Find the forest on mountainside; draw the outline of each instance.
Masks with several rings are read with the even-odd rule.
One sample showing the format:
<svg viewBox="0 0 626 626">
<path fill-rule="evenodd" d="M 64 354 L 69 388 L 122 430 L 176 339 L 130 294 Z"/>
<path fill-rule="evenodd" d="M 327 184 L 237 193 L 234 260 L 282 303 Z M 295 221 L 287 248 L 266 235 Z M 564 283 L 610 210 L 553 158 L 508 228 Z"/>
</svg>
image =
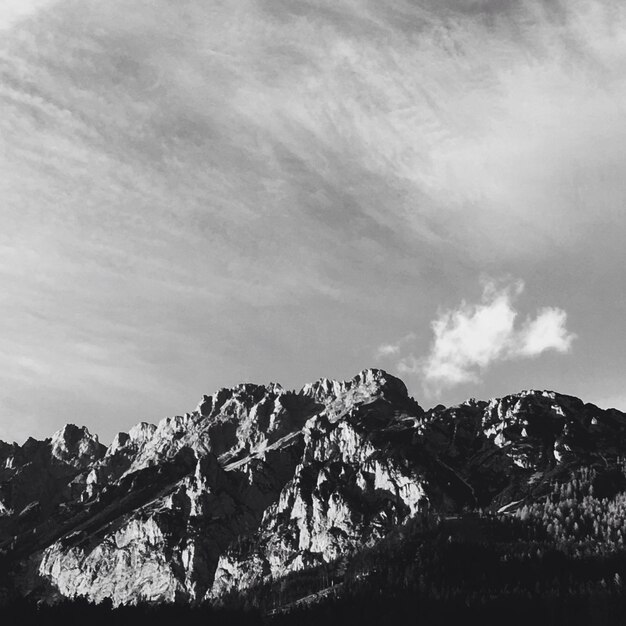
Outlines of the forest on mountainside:
<svg viewBox="0 0 626 626">
<path fill-rule="evenodd" d="M 534 621 L 543 624 L 619 624 L 626 608 L 626 549 L 624 542 L 626 511 L 626 473 L 621 458 L 615 466 L 607 468 L 581 467 L 567 476 L 557 474 L 542 487 L 549 493 L 533 502 L 521 503 L 516 510 L 505 513 L 474 511 L 444 518 L 416 517 L 375 545 L 362 550 L 352 558 L 293 574 L 240 595 L 224 599 L 226 605 L 269 614 L 275 624 L 340 624 L 344 623 L 375 624 L 395 618 L 411 624 L 449 624 L 455 619 L 473 617 L 494 622 L 506 615 L 507 624 Z"/>
</svg>

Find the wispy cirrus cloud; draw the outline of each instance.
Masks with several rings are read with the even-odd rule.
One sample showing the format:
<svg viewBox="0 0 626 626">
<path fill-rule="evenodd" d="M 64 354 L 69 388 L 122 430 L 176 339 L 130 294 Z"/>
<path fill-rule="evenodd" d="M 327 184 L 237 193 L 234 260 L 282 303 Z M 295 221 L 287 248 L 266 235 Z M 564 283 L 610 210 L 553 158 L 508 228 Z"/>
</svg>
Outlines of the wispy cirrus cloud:
<svg viewBox="0 0 626 626">
<path fill-rule="evenodd" d="M 3 0 L 0 4 L 0 31 L 12 26 L 21 20 L 31 15 L 45 6 L 53 3 L 59 0 Z"/>
<path fill-rule="evenodd" d="M 397 362 L 398 372 L 406 374 L 419 374 L 426 389 L 437 392 L 464 383 L 479 382 L 483 373 L 497 362 L 536 357 L 547 351 L 568 353 L 576 336 L 567 330 L 567 315 L 564 310 L 554 307 L 540 308 L 534 317 L 528 317 L 520 325 L 516 302 L 525 288 L 522 281 L 501 285 L 489 280 L 485 285 L 480 303 L 462 302 L 458 308 L 443 311 L 430 323 L 434 337 L 428 354 L 422 358 L 409 354 Z M 381 357 L 396 357 L 400 352 L 400 344 L 386 344 L 379 347 L 377 354 Z"/>
<path fill-rule="evenodd" d="M 625 348 L 621 330 L 626 304 L 603 310 L 603 325 L 597 324 L 597 302 L 626 292 L 623 275 L 626 142 L 626 7 L 616 0 L 425 0 L 421 2 L 322 0 L 310 2 L 247 0 L 236 3 L 158 0 L 0 0 L 0 206 L 0 337 L 0 379 L 0 414 L 18 417 L 40 411 L 35 389 L 46 383 L 47 410 L 40 415 L 39 436 L 56 430 L 78 404 L 86 409 L 74 419 L 107 436 L 135 421 L 195 404 L 199 390 L 246 380 L 277 380 L 294 387 L 320 375 L 351 376 L 373 354 L 362 338 L 383 344 L 379 358 L 423 371 L 428 347 L 390 340 L 417 326 L 428 331 L 433 303 L 447 301 L 480 272 L 501 271 L 517 276 L 536 276 L 535 294 L 558 290 L 588 345 L 605 344 L 579 360 L 583 388 L 611 378 L 616 386 Z M 526 328 L 525 359 L 558 334 L 559 310 L 535 313 L 534 326 L 515 318 L 516 331 Z M 560 386 L 569 374 L 549 370 L 544 359 L 533 368 L 541 384 Z M 457 376 L 479 375 L 492 365 L 458 367 Z M 599 277 L 580 289 L 579 269 Z M 12 436 L 12 422 L 0 424 L 0 438 Z M 109 398 L 128 394 L 114 411 Z M 101 429 L 95 415 L 114 415 Z M 86 341 L 102 350 L 81 350 Z"/>
</svg>

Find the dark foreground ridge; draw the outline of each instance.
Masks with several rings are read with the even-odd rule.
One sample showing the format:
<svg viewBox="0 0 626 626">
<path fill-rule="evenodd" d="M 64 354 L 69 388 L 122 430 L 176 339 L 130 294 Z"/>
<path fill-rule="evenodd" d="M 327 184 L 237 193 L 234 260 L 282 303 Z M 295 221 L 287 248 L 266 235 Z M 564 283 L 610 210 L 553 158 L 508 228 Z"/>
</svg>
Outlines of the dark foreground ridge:
<svg viewBox="0 0 626 626">
<path fill-rule="evenodd" d="M 476 401 L 424 411 L 409 395 L 402 381 L 380 370 L 365 370 L 349 381 L 320 380 L 294 393 L 276 385 L 241 385 L 204 397 L 195 411 L 154 424 L 142 423 L 116 437 L 108 449 L 84 428 L 69 425 L 45 441 L 30 439 L 23 445 L 0 443 L 0 601 L 9 623 L 157 623 L 184 618 L 185 623 L 378 624 L 394 619 L 419 624 L 447 624 L 468 616 L 496 623 L 619 624 L 625 609 L 626 415 L 549 391 L 526 391 L 490 401 Z"/>
</svg>

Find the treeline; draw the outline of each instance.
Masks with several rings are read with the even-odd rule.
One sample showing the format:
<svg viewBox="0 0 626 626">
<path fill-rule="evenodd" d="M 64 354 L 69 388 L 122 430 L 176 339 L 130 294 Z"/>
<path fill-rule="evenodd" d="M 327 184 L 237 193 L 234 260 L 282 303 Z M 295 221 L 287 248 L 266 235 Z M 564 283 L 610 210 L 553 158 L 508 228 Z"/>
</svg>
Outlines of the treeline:
<svg viewBox="0 0 626 626">
<path fill-rule="evenodd" d="M 551 480 L 548 496 L 531 503 L 523 505 L 516 513 L 518 519 L 527 523 L 527 528 L 533 528 L 546 542 L 554 545 L 563 552 L 579 556 L 606 555 L 625 550 L 626 530 L 624 524 L 626 517 L 626 475 L 624 464 L 620 459 L 615 467 L 608 469 L 602 469 L 585 467 L 577 469 L 568 480 Z"/>
<path fill-rule="evenodd" d="M 565 595 L 548 598 L 513 593 L 477 600 L 461 596 L 437 599 L 402 590 L 392 594 L 371 590 L 363 593 L 335 598 L 313 606 L 297 607 L 289 612 L 273 616 L 271 626 L 342 626 L 346 624 L 364 626 L 378 626 L 386 624 L 400 624 L 404 626 L 448 626 L 458 624 L 467 624 L 519 626 L 623 626 L 626 606 L 623 596 L 598 594 L 588 597 Z"/>
<path fill-rule="evenodd" d="M 0 623 L 12 626 L 139 626 L 147 625 L 154 626 L 208 626 L 259 626 L 264 623 L 259 612 L 245 611 L 213 607 L 206 605 L 194 607 L 185 605 L 132 606 L 113 608 L 110 602 L 95 604 L 82 599 L 63 601 L 53 605 L 37 604 L 24 599 L 5 604 L 0 609 Z"/>
</svg>

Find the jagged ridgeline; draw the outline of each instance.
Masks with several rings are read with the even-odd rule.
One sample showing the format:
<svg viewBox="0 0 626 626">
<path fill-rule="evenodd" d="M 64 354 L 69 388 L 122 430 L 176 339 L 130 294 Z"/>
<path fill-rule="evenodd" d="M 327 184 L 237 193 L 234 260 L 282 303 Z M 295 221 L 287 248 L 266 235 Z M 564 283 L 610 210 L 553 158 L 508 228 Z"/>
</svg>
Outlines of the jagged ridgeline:
<svg viewBox="0 0 626 626">
<path fill-rule="evenodd" d="M 446 603 L 446 607 L 484 603 L 487 597 L 516 601 L 529 595 L 549 602 L 560 594 L 622 596 L 625 490 L 622 456 L 626 450 L 626 415 L 552 392 L 528 391 L 487 402 L 471 400 L 454 407 L 424 410 L 408 394 L 404 382 L 380 370 L 365 370 L 347 382 L 320 380 L 294 393 L 276 385 L 244 384 L 204 397 L 194 412 L 161 421 L 158 425 L 142 423 L 116 437 L 108 449 L 84 428 L 69 425 L 45 441 L 28 440 L 22 445 L 0 443 L 0 545 L 2 598 L 7 602 L 26 597 L 50 603 L 65 599 L 124 605 L 172 603 L 229 607 L 255 607 L 279 621 L 286 612 L 313 611 L 343 598 L 345 607 L 365 593 L 358 606 L 371 606 L 371 590 L 393 595 L 397 602 Z"/>
</svg>

